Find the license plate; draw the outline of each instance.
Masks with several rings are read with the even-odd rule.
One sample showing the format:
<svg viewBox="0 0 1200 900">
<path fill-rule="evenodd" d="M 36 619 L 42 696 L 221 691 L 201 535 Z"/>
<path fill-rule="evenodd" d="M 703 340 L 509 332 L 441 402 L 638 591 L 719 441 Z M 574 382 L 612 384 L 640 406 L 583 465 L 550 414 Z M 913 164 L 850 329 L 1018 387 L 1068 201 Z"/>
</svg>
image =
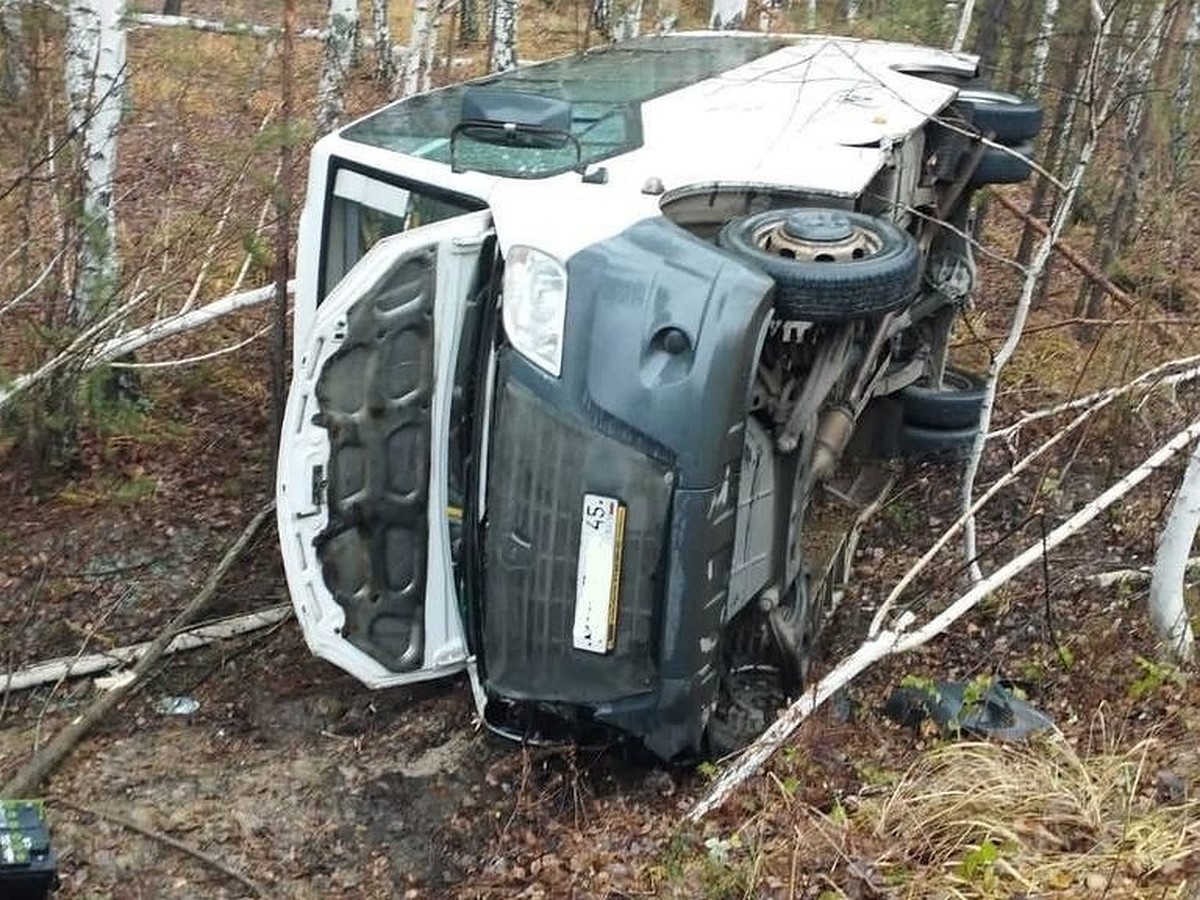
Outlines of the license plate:
<svg viewBox="0 0 1200 900">
<path fill-rule="evenodd" d="M 617 619 L 622 546 L 626 509 L 617 499 L 593 494 L 584 494 L 581 536 L 577 573 L 577 586 L 573 636 L 573 645 L 576 649 L 601 654 L 611 651 L 614 645 Z"/>
</svg>

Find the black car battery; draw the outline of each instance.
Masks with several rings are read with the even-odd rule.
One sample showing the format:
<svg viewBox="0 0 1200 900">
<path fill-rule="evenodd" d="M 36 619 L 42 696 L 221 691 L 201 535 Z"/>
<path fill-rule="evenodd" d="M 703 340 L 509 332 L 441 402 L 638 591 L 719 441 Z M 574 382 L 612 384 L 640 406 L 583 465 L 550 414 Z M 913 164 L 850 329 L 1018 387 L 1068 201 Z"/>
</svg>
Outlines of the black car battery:
<svg viewBox="0 0 1200 900">
<path fill-rule="evenodd" d="M 43 802 L 36 800 L 0 800 L 0 898 L 7 900 L 41 900 L 47 896 L 56 882 L 56 857 L 51 847 Z"/>
</svg>

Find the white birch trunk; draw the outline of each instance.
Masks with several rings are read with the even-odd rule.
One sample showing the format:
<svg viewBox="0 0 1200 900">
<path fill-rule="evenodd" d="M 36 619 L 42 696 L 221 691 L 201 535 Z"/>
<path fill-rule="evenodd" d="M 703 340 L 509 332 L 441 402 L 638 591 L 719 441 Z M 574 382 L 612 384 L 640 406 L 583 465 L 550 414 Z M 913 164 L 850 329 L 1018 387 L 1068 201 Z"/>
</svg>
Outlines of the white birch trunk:
<svg viewBox="0 0 1200 900">
<path fill-rule="evenodd" d="M 1126 106 L 1125 135 L 1127 146 L 1132 147 L 1137 140 L 1137 136 L 1141 128 L 1145 105 L 1145 92 L 1150 85 L 1152 64 L 1157 59 L 1162 47 L 1166 9 L 1166 0 L 1158 0 L 1151 12 L 1150 17 L 1129 85 L 1129 98 Z M 1136 28 L 1136 23 L 1131 16 L 1131 27 Z"/>
<path fill-rule="evenodd" d="M 117 139 L 126 82 L 126 48 L 123 22 L 124 0 L 72 0 L 67 12 L 65 79 L 69 104 L 68 122 L 73 133 L 79 135 L 83 175 L 82 232 L 77 258 L 77 285 L 69 304 L 70 320 L 77 325 L 109 304 L 115 291 L 118 270 L 115 209 L 113 199 L 114 182 L 117 166 Z"/>
<path fill-rule="evenodd" d="M 396 75 L 396 65 L 390 30 L 390 9 L 389 0 L 372 0 L 372 22 L 375 57 L 375 73 L 378 80 L 385 84 L 391 84 Z"/>
<path fill-rule="evenodd" d="M 1037 37 L 1035 43 L 1031 95 L 1039 96 L 1044 83 L 1049 54 L 1060 0 L 1045 0 Z"/>
<path fill-rule="evenodd" d="M 1184 600 L 1184 584 L 1191 551 L 1200 521 L 1200 444 L 1193 447 L 1189 461 L 1158 543 L 1149 592 L 1149 613 L 1152 624 L 1174 660 L 1180 663 L 1192 663 L 1195 658 L 1195 641 Z"/>
<path fill-rule="evenodd" d="M 318 85 L 317 108 L 317 120 L 319 129 L 324 132 L 332 130 L 340 121 L 344 108 L 344 83 L 352 63 L 358 29 L 358 9 L 356 0 L 330 0 L 328 24 L 323 65 Z"/>
<path fill-rule="evenodd" d="M 1000 374 L 1019 344 L 1034 295 L 1049 258 L 1066 227 L 1084 176 L 1094 155 L 1099 138 L 1099 129 L 1111 112 L 1122 80 L 1123 68 L 1119 66 L 1100 109 L 1090 125 L 1088 136 L 1080 152 L 1050 226 L 1026 270 L 1022 288 L 1005 341 L 993 357 L 988 370 L 978 432 L 966 460 L 962 482 L 960 510 L 965 518 L 963 530 L 963 551 L 971 580 L 976 583 L 982 580 L 983 574 L 978 562 L 977 540 L 974 514 L 972 510 L 974 487 L 992 417 Z M 1093 13 L 1103 20 L 1093 46 L 1089 66 L 1083 81 L 1083 95 L 1088 96 L 1095 87 L 1096 76 L 1113 20 L 1111 16 L 1102 16 L 1098 5 Z"/>
<path fill-rule="evenodd" d="M 592 27 L 608 39 L 612 33 L 612 0 L 593 0 L 590 12 Z"/>
<path fill-rule="evenodd" d="M 512 69 L 517 66 L 517 52 L 516 48 L 518 8 L 516 0 L 492 0 L 491 21 L 491 45 L 489 63 L 490 71 L 497 72 Z"/>
<path fill-rule="evenodd" d="M 972 21 L 975 4 L 975 0 L 965 0 L 959 18 L 958 27 L 951 45 L 951 49 L 957 52 L 962 50 Z"/>
<path fill-rule="evenodd" d="M 423 59 L 420 83 L 420 90 L 430 90 L 433 86 L 433 73 L 437 60 L 437 54 L 441 23 L 443 18 L 443 5 L 440 0 L 436 0 L 435 8 L 431 16 L 423 49 Z"/>
<path fill-rule="evenodd" d="M 817 0 L 808 0 L 807 7 L 807 22 L 810 30 L 815 30 L 817 23 L 818 11 Z"/>
<path fill-rule="evenodd" d="M 742 25 L 746 16 L 748 4 L 747 0 L 713 0 L 711 7 L 709 26 L 714 29 L 735 29 Z"/>
<path fill-rule="evenodd" d="M 429 0 L 415 0 L 413 7 L 413 15 L 409 41 L 404 61 L 403 81 L 400 95 L 407 97 L 420 91 L 420 78 L 422 70 L 423 51 L 427 41 L 430 25 Z"/>
</svg>

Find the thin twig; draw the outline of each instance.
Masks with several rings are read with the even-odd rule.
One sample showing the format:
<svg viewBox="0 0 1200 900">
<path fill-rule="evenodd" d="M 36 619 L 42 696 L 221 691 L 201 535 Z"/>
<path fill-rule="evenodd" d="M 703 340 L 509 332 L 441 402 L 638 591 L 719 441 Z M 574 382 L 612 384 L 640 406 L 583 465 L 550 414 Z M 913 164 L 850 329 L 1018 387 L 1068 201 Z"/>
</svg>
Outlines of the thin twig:
<svg viewBox="0 0 1200 900">
<path fill-rule="evenodd" d="M 62 806 L 75 812 L 110 822 L 179 851 L 195 859 L 216 870 L 245 887 L 258 897 L 267 897 L 266 892 L 255 882 L 223 861 L 200 849 L 162 832 L 142 825 L 131 819 L 119 814 L 77 804 L 58 795 L 51 798 L 53 804 Z"/>
</svg>

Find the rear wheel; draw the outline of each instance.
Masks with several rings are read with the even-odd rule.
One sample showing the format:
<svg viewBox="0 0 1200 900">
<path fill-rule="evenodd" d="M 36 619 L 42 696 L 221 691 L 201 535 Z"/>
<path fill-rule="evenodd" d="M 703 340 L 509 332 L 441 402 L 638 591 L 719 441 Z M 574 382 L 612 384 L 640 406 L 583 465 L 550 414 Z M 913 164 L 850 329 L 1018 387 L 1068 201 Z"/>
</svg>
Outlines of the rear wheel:
<svg viewBox="0 0 1200 900">
<path fill-rule="evenodd" d="M 965 458 L 973 445 L 979 429 L 975 427 L 957 429 L 935 428 L 906 424 L 902 426 L 898 439 L 898 455 L 907 459 L 952 460 Z"/>
<path fill-rule="evenodd" d="M 934 388 L 923 382 L 919 381 L 901 390 L 896 396 L 903 407 L 903 419 L 907 424 L 937 429 L 976 429 L 979 423 L 985 395 L 984 381 L 974 373 L 953 367 L 945 367 L 941 388 Z"/>
</svg>

